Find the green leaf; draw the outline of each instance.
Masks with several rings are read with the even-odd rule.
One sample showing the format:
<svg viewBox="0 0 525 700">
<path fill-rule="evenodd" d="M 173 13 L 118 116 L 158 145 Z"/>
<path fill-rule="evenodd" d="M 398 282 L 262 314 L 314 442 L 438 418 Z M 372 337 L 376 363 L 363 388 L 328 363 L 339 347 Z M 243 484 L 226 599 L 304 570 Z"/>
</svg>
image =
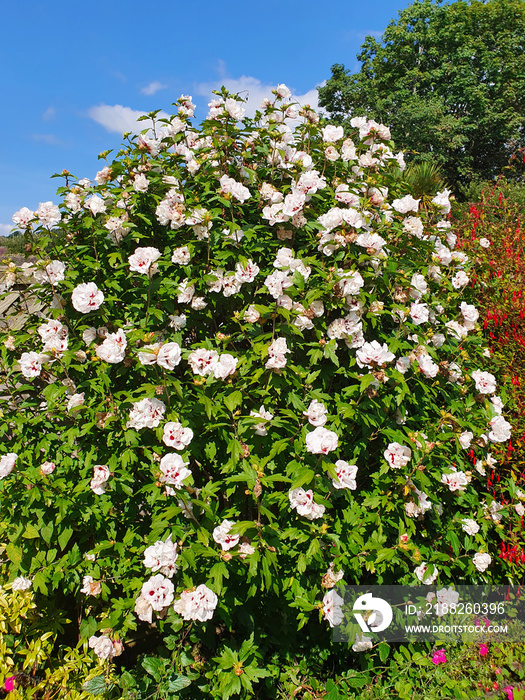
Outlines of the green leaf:
<svg viewBox="0 0 525 700">
<path fill-rule="evenodd" d="M 34 577 L 33 582 L 33 587 L 38 590 L 42 593 L 47 596 L 48 594 L 47 577 L 43 571 L 37 571 Z"/>
<path fill-rule="evenodd" d="M 135 211 L 136 216 L 137 216 L 143 220 L 150 229 L 152 225 L 152 224 L 151 220 L 141 213 L 142 212 L 137 211 L 136 213 Z"/>
<path fill-rule="evenodd" d="M 158 657 L 146 657 L 141 662 L 143 667 L 146 671 L 149 674 L 157 681 L 159 681 L 163 671 L 164 671 L 166 664 L 166 660 Z"/>
<path fill-rule="evenodd" d="M 284 451 L 289 444 L 290 444 L 290 440 L 287 438 L 278 440 L 273 443 L 268 459 L 269 460 L 273 459 L 277 455 Z"/>
<path fill-rule="evenodd" d="M 381 642 L 378 646 L 378 650 L 381 661 L 382 662 L 384 663 L 389 655 L 390 651 L 390 646 L 384 642 Z"/>
<path fill-rule="evenodd" d="M 6 544 L 6 553 L 10 561 L 17 567 L 20 565 L 22 558 L 22 554 L 20 549 L 11 543 Z"/>
<path fill-rule="evenodd" d="M 238 439 L 233 437 L 228 444 L 227 450 L 231 455 L 232 459 L 235 463 L 242 454 L 242 448 Z"/>
<path fill-rule="evenodd" d="M 212 566 L 208 574 L 214 581 L 214 588 L 218 594 L 222 591 L 223 585 L 223 578 L 229 578 L 229 572 L 227 567 L 224 562 L 218 562 Z"/>
<path fill-rule="evenodd" d="M 360 380 L 360 391 L 362 392 L 366 390 L 375 379 L 374 375 L 372 373 L 368 373 L 370 374 L 363 375 Z"/>
<path fill-rule="evenodd" d="M 57 540 L 61 550 L 65 549 L 73 533 L 73 529 L 70 527 L 66 527 L 60 533 L 57 538 Z"/>
<path fill-rule="evenodd" d="M 44 541 L 48 544 L 50 544 L 53 533 L 53 524 L 51 521 L 46 524 L 43 524 L 40 529 L 40 533 Z"/>
<path fill-rule="evenodd" d="M 224 397 L 223 401 L 227 408 L 233 413 L 234 409 L 242 403 L 242 394 L 240 391 L 236 390 L 226 397 Z"/>
<path fill-rule="evenodd" d="M 288 398 L 292 405 L 296 410 L 302 411 L 306 408 L 304 403 L 302 399 L 296 394 L 292 392 L 288 393 Z"/>
<path fill-rule="evenodd" d="M 386 548 L 379 551 L 375 560 L 376 563 L 380 563 L 382 561 L 389 561 L 393 558 L 395 554 L 395 550 Z"/>
<path fill-rule="evenodd" d="M 124 690 L 128 690 L 132 688 L 136 687 L 137 684 L 135 679 L 132 674 L 127 671 L 123 671 L 120 676 L 119 681 L 119 686 Z"/>
<path fill-rule="evenodd" d="M 401 645 L 399 648 L 399 650 L 405 657 L 408 661 L 411 661 L 411 655 L 409 649 L 405 646 Z"/>
<path fill-rule="evenodd" d="M 222 700 L 227 700 L 233 695 L 237 695 L 241 690 L 241 684 L 240 680 L 236 675 L 232 674 L 224 674 L 223 672 L 221 681 L 222 695 Z"/>
<path fill-rule="evenodd" d="M 318 538 L 311 539 L 311 541 L 306 554 L 307 559 L 310 560 L 316 558 L 316 556 L 320 551 L 320 543 Z"/>
<path fill-rule="evenodd" d="M 212 413 L 213 403 L 211 399 L 207 396 L 203 394 L 200 398 L 200 402 L 204 405 L 205 412 L 208 419 L 211 419 Z"/>
<path fill-rule="evenodd" d="M 35 526 L 30 523 L 28 523 L 22 535 L 25 538 L 29 539 L 36 538 L 40 537 L 40 532 Z"/>
<path fill-rule="evenodd" d="M 301 487 L 305 484 L 309 484 L 315 476 L 315 472 L 311 469 L 304 467 L 302 467 L 295 472 L 294 477 L 290 486 L 290 490 L 292 490 Z"/>
<path fill-rule="evenodd" d="M 254 666 L 255 662 L 254 660 L 250 666 L 245 667 L 245 675 L 251 680 L 256 681 L 262 678 L 271 677 L 271 672 L 266 669 L 259 668 Z"/>
<path fill-rule="evenodd" d="M 212 442 L 207 442 L 207 443 L 205 447 L 205 453 L 210 462 L 214 462 L 213 461 L 217 453 L 217 450 L 216 445 Z"/>
<path fill-rule="evenodd" d="M 340 696 L 338 689 L 336 685 L 332 679 L 328 679 L 326 683 L 326 693 L 323 697 L 324 700 L 339 700 Z"/>
<path fill-rule="evenodd" d="M 105 693 L 107 688 L 106 684 L 106 680 L 104 675 L 99 675 L 92 678 L 85 682 L 82 686 L 82 690 L 92 695 L 101 695 Z"/>
<path fill-rule="evenodd" d="M 328 342 L 324 348 L 324 357 L 331 360 L 339 368 L 339 360 L 336 353 L 337 346 L 337 342 L 335 339 Z"/>
<path fill-rule="evenodd" d="M 174 693 L 179 691 L 189 686 L 192 681 L 188 678 L 184 676 L 178 675 L 173 678 L 167 683 L 167 687 L 168 691 Z"/>
<path fill-rule="evenodd" d="M 455 555 L 458 556 L 461 547 L 459 539 L 457 535 L 457 534 L 452 531 L 448 531 L 447 534 L 447 539 L 450 543 L 453 549 Z"/>
<path fill-rule="evenodd" d="M 256 533 L 257 531 L 257 524 L 253 521 L 237 521 L 230 529 L 230 533 L 235 534 L 244 535 L 247 531 L 252 530 Z"/>
<path fill-rule="evenodd" d="M 314 348 L 307 353 L 308 359 L 309 357 L 310 365 L 318 364 L 316 363 L 323 357 L 323 353 L 321 349 L 317 348 Z"/>
<path fill-rule="evenodd" d="M 92 617 L 84 618 L 80 623 L 80 634 L 82 639 L 87 639 L 96 633 L 97 629 L 97 623 L 96 619 Z"/>
</svg>

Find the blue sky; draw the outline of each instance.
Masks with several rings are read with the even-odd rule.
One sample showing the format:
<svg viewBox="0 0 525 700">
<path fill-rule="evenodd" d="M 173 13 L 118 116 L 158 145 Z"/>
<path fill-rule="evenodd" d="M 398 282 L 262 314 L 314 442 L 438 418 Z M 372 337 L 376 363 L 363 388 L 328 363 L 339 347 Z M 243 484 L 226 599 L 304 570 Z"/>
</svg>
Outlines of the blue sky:
<svg viewBox="0 0 525 700">
<path fill-rule="evenodd" d="M 49 176 L 66 168 L 76 176 L 93 178 L 102 165 L 96 156 L 103 150 L 120 147 L 122 131 L 132 129 L 138 114 L 160 108 L 171 114 L 171 104 L 182 94 L 192 95 L 197 105 L 196 124 L 205 117 L 212 90 L 224 84 L 233 91 L 247 90 L 253 110 L 278 83 L 285 83 L 301 101 L 316 105 L 317 87 L 330 77 L 330 65 L 341 62 L 351 71 L 360 68 L 355 55 L 367 34 L 380 36 L 390 20 L 397 18 L 398 11 L 411 4 L 397 0 L 333 0 L 328 4 L 314 0 L 217 1 L 140 3 L 136 0 L 93 0 L 89 3 L 74 3 L 69 0 L 3 0 L 0 36 L 2 107 L 0 111 L 0 236 L 10 231 L 12 214 L 24 205 L 35 210 L 40 202 L 51 200 L 58 204 L 56 189 L 62 182 Z"/>
</svg>

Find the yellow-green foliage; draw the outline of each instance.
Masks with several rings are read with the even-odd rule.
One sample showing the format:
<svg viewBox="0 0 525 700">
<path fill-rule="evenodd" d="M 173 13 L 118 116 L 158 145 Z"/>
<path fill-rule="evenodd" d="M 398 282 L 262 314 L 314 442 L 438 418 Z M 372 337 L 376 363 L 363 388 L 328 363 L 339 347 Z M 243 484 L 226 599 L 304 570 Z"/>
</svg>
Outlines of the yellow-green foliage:
<svg viewBox="0 0 525 700">
<path fill-rule="evenodd" d="M 32 639 L 29 631 L 37 619 L 36 607 L 31 593 L 27 591 L 11 591 L 9 584 L 4 588 L 0 588 L 0 658 L 4 659 L 0 672 L 0 682 L 2 683 L 16 672 L 27 672 L 40 663 L 48 656 L 53 646 L 52 633 L 47 631 L 40 636 L 36 635 Z"/>
<path fill-rule="evenodd" d="M 0 588 L 0 658 L 3 662 L 0 666 L 0 687 L 9 677 L 16 676 L 15 688 L 10 694 L 10 699 L 17 700 L 44 698 L 48 700 L 63 698 L 70 700 L 86 700 L 94 696 L 82 690 L 82 684 L 91 678 L 101 674 L 103 662 L 93 660 L 88 651 L 87 644 L 74 648 L 57 645 L 55 631 L 41 631 L 45 625 L 34 601 L 34 597 L 31 591 L 13 591 L 10 583 Z"/>
</svg>

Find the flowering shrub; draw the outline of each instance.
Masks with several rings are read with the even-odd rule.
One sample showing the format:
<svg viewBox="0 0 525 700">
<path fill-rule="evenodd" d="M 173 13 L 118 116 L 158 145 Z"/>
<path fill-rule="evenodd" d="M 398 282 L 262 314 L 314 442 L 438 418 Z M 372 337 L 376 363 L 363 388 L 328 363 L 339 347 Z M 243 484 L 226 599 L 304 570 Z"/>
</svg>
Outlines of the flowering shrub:
<svg viewBox="0 0 525 700">
<path fill-rule="evenodd" d="M 359 117 L 352 120 L 353 133 L 346 139 L 341 128 L 322 124 L 312 109 L 291 103 L 288 88 L 279 85 L 273 102 L 265 101 L 254 120 L 244 118 L 243 100 L 222 90 L 199 130 L 192 126 L 192 99 L 181 96 L 175 117 L 155 120 L 153 131 L 131 139 L 91 182 L 64 173 L 60 207 L 49 202 L 13 216 L 38 263 L 7 267 L 4 285 L 26 281 L 17 309 L 26 316 L 22 329 L 1 334 L 0 353 L 5 385 L 0 462 L 2 500 L 12 507 L 1 516 L 10 579 L 26 578 L 41 597 L 78 621 L 78 633 L 100 659 L 110 662 L 132 638 L 136 654 L 156 643 L 174 652 L 158 677 L 180 689 L 191 684 L 191 697 L 249 695 L 259 682 L 271 697 L 282 661 L 303 654 L 327 660 L 333 618 L 331 588 L 341 579 L 347 583 L 490 582 L 496 561 L 494 529 L 509 512 L 486 491 L 486 472 L 496 468 L 490 449 L 510 438 L 470 295 L 470 260 L 454 247 L 456 238 L 446 218 L 450 208 L 447 191 L 436 194 L 430 213 L 420 212 L 418 200 L 397 190 L 404 155 L 393 152 L 388 128 Z M 29 313 L 26 303 L 33 297 L 46 304 L 42 312 Z"/>
<path fill-rule="evenodd" d="M 508 419 L 513 426 L 512 440 L 495 448 L 494 453 L 501 465 L 497 474 L 489 473 L 487 486 L 494 497 L 507 507 L 512 503 L 506 488 L 507 480 L 500 477 L 510 475 L 521 493 L 525 490 L 525 399 L 523 378 L 525 369 L 523 349 L 525 345 L 525 298 L 523 291 L 525 280 L 525 246 L 523 208 L 517 184 L 512 189 L 502 177 L 497 183 L 488 183 L 473 202 L 455 207 L 453 221 L 458 234 L 458 246 L 474 260 L 476 272 L 472 281 L 479 303 L 480 315 L 483 319 L 483 327 L 495 366 L 501 367 L 502 383 L 502 395 L 506 398 Z M 505 568 L 506 577 L 521 583 L 525 569 L 525 543 L 523 536 L 525 505 L 522 498 L 521 503 L 513 503 L 514 512 L 505 524 L 506 535 L 500 544 L 499 556 Z M 520 165 L 524 154 L 519 152 L 510 161 L 513 171 Z"/>
</svg>

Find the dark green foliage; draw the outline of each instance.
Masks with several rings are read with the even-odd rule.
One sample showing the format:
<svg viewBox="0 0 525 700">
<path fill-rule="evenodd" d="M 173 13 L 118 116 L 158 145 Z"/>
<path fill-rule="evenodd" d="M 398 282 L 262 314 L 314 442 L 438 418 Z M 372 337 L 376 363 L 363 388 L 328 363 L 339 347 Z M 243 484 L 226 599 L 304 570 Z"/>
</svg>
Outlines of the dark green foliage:
<svg viewBox="0 0 525 700">
<path fill-rule="evenodd" d="M 429 0 L 414 3 L 399 13 L 399 19 L 389 24 L 380 42 L 368 35 L 357 58 L 362 62 L 361 72 L 351 75 L 341 63 L 332 66 L 332 76 L 324 87 L 319 89 L 320 105 L 329 111 L 331 120 L 346 124 L 352 116 L 366 116 L 388 125 L 398 146 L 411 152 L 416 161 L 431 161 L 441 165 L 448 180 L 455 189 L 475 177 L 492 178 L 505 165 L 510 154 L 525 143 L 525 59 L 524 48 L 525 26 L 525 4 L 520 0 L 490 0 L 486 2 L 456 2 L 444 5 Z"/>
</svg>

